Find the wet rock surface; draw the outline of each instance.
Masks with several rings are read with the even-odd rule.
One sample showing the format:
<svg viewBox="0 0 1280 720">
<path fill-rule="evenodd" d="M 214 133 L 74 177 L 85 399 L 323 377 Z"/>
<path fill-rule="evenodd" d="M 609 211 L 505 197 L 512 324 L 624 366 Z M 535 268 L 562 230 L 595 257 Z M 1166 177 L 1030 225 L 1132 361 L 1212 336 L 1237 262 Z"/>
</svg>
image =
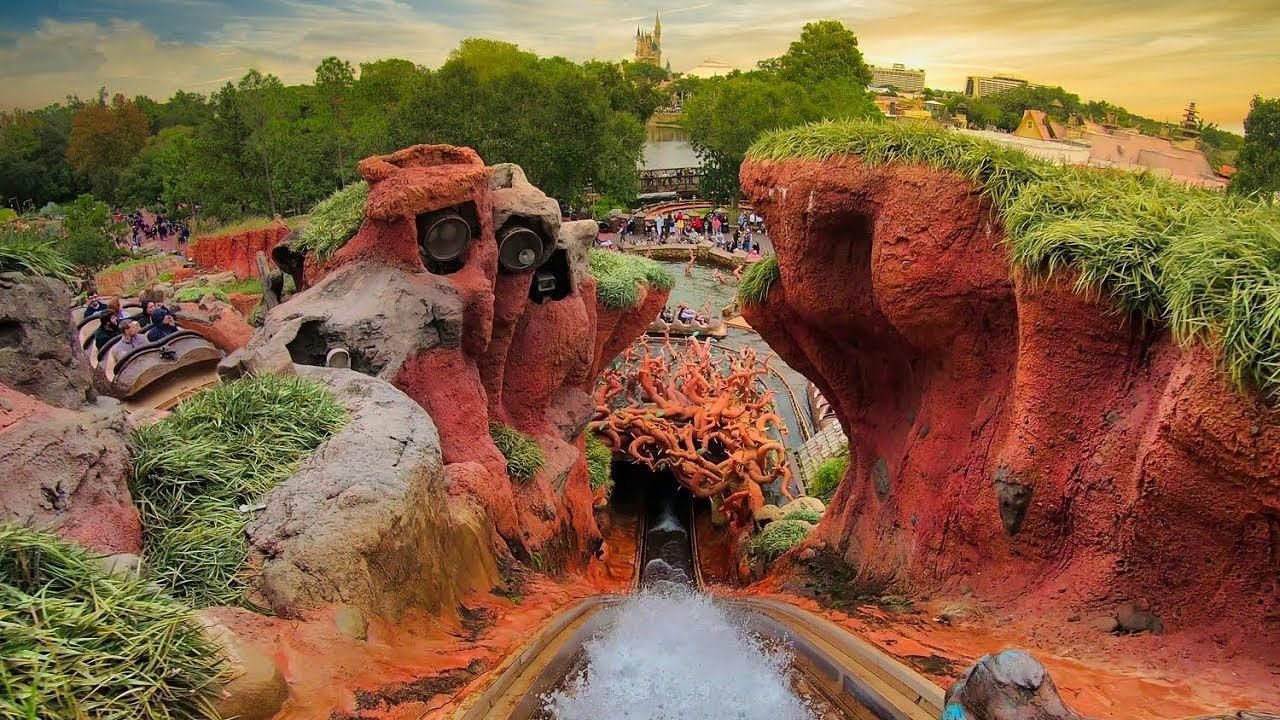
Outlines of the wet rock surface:
<svg viewBox="0 0 1280 720">
<path fill-rule="evenodd" d="M 73 303 L 72 293 L 63 282 L 53 279 L 27 276 L 17 273 L 0 273 L 0 382 L 19 391 L 33 396 L 50 405 L 76 410 L 94 399 L 90 371 L 86 362 L 73 352 L 67 312 Z"/>
<path fill-rule="evenodd" d="M 1042 664 L 1023 650 L 1007 650 L 996 654 L 983 657 L 948 690 L 945 697 L 944 720 L 1075 720 L 1085 718 L 1065 706 L 1052 679 Z"/>
</svg>

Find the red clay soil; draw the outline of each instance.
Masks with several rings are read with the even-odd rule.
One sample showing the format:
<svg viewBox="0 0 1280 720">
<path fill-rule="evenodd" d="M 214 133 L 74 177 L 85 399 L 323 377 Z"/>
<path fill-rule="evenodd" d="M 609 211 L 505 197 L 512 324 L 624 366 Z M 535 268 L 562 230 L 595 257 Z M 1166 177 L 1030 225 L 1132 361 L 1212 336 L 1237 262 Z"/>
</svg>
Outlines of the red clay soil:
<svg viewBox="0 0 1280 720">
<path fill-rule="evenodd" d="M 195 331 L 224 352 L 230 353 L 245 346 L 253 332 L 253 327 L 248 324 L 245 318 L 231 305 L 221 304 L 207 311 L 199 309 L 199 303 L 181 303 L 180 308 L 180 324 L 183 330 Z"/>
<path fill-rule="evenodd" d="M 274 659 L 289 686 L 289 698 L 274 720 L 413 720 L 444 717 L 446 711 L 490 680 L 484 674 L 526 643 L 549 618 L 581 599 L 603 590 L 573 576 L 557 581 L 531 574 L 524 582 L 515 601 L 487 593 L 468 598 L 446 618 L 411 613 L 393 622 L 370 617 L 365 641 L 343 634 L 332 621 L 338 607 L 324 609 L 306 621 L 292 621 L 264 616 L 236 608 L 216 608 L 210 613 L 216 620 L 236 629 L 238 635 Z"/>
<path fill-rule="evenodd" d="M 255 294 L 235 293 L 229 293 L 229 302 L 243 317 L 248 318 L 252 312 L 253 308 L 257 306 L 263 296 L 259 293 Z"/>
<path fill-rule="evenodd" d="M 785 361 L 819 385 L 849 435 L 853 461 L 813 539 L 836 550 L 868 580 L 914 595 L 972 590 L 976 598 L 1018 618 L 1058 617 L 1109 610 L 1122 602 L 1146 603 L 1162 620 L 1170 642 L 1214 639 L 1226 655 L 1265 663 L 1280 660 L 1280 418 L 1249 393 L 1228 387 L 1210 352 L 1199 345 L 1179 349 L 1165 329 L 1119 315 L 1108 301 L 1074 293 L 1068 277 L 1038 284 L 1010 271 L 1001 222 L 966 180 L 921 166 L 862 167 L 855 159 L 824 162 L 748 162 L 742 169 L 743 190 L 768 219 L 781 274 L 764 305 L 744 308 L 744 315 Z"/>
<path fill-rule="evenodd" d="M 1063 698 L 1074 711 L 1093 717 L 1120 720 L 1160 720 L 1228 713 L 1241 709 L 1280 711 L 1280 665 L 1247 661 L 1225 662 L 1220 645 L 1206 645 L 1182 636 L 1130 635 L 1100 635 L 1089 627 L 1088 618 L 1072 622 L 1031 617 L 1013 618 L 966 598 L 958 600 L 919 600 L 909 609 L 860 604 L 840 611 L 823 607 L 812 599 L 787 591 L 788 579 L 780 574 L 746 590 L 715 588 L 717 594 L 775 598 L 816 613 L 874 644 L 946 689 L 981 656 L 1016 646 L 1031 651 L 1048 669 Z"/>
<path fill-rule="evenodd" d="M 263 251 L 270 259 L 270 251 L 276 244 L 290 234 L 291 230 L 282 223 L 274 223 L 268 227 L 221 235 L 201 237 L 191 244 L 190 253 L 192 259 L 203 272 L 231 271 L 240 279 L 257 277 L 256 254 Z"/>
</svg>

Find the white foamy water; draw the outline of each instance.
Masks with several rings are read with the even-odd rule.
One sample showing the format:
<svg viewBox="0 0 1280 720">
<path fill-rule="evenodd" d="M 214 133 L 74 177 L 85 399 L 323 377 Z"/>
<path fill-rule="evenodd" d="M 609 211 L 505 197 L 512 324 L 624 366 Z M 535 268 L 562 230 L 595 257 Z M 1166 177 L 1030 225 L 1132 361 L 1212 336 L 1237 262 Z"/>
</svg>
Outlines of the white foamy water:
<svg viewBox="0 0 1280 720">
<path fill-rule="evenodd" d="M 661 583 L 662 589 L 648 589 L 632 597 L 616 609 L 616 618 L 600 635 L 583 645 L 587 658 L 586 670 L 563 690 L 551 693 L 545 700 L 546 710 L 558 720 L 812 720 L 813 714 L 793 692 L 786 674 L 790 659 L 787 652 L 771 649 L 705 596 L 678 586 Z"/>
</svg>

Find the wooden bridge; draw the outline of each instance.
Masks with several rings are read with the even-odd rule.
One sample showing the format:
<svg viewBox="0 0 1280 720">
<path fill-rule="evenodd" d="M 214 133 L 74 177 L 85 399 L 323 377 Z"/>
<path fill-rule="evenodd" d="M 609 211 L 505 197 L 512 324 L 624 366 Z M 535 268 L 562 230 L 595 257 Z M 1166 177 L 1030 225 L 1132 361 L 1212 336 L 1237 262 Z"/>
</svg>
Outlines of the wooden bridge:
<svg viewBox="0 0 1280 720">
<path fill-rule="evenodd" d="M 689 168 L 672 168 L 640 171 L 640 191 L 642 195 L 672 194 L 678 197 L 692 197 L 696 195 L 698 190 L 698 184 L 702 174 L 701 168 L 693 167 Z"/>
</svg>

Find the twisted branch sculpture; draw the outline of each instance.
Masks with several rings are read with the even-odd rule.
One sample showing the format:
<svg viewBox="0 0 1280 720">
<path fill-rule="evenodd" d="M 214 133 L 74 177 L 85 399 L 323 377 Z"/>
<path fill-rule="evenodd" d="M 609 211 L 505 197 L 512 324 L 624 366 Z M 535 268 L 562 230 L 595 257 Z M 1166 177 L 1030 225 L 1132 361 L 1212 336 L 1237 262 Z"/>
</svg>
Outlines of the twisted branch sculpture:
<svg viewBox="0 0 1280 720">
<path fill-rule="evenodd" d="M 668 470 L 698 498 L 727 494 L 724 509 L 736 523 L 749 522 L 752 511 L 762 503 L 760 487 L 783 477 L 783 493 L 790 497 L 787 480 L 791 477 L 783 445 L 768 433 L 771 425 L 780 437 L 788 431 L 772 407 L 773 391 L 764 389 L 761 376 L 768 372 L 768 360 L 761 362 L 756 352 L 748 347 L 715 359 L 710 351 L 710 339 L 703 344 L 692 338 L 677 349 L 668 337 L 655 351 L 646 340 L 636 344 L 623 355 L 619 363 L 604 373 L 595 393 L 597 416 L 591 427 L 614 450 L 653 470 Z"/>
</svg>

